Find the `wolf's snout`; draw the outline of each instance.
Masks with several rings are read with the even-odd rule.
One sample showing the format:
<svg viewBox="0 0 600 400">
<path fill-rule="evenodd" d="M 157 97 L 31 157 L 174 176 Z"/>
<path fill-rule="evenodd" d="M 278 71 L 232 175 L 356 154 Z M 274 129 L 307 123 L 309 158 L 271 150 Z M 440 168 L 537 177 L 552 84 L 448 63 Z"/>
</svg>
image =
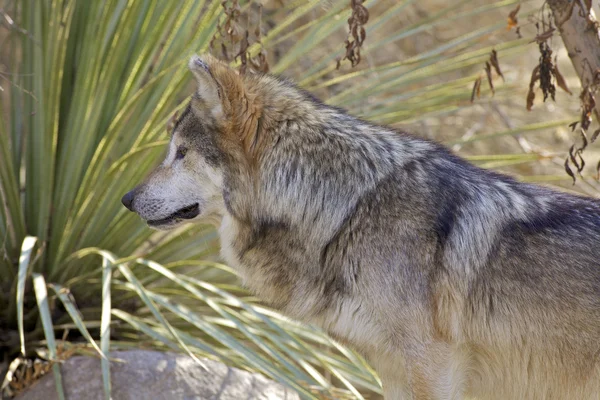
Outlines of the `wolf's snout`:
<svg viewBox="0 0 600 400">
<path fill-rule="evenodd" d="M 135 189 L 128 192 L 122 197 L 121 201 L 122 203 L 128 210 L 133 211 L 133 203 L 135 195 Z"/>
</svg>

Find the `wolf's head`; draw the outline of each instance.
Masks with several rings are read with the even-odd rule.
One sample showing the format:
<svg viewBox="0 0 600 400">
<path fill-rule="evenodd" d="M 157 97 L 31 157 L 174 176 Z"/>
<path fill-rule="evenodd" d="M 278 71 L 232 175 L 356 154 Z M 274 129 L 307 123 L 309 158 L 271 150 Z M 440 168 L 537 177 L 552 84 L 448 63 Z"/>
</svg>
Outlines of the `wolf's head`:
<svg viewBox="0 0 600 400">
<path fill-rule="evenodd" d="M 122 202 L 128 209 L 137 213 L 152 227 L 159 229 L 170 229 L 192 220 L 218 218 L 223 215 L 225 205 L 223 193 L 226 160 L 239 152 L 251 151 L 257 144 L 257 133 L 261 111 L 255 96 L 248 90 L 243 77 L 223 63 L 209 56 L 199 57 L 194 55 L 189 62 L 189 67 L 198 82 L 198 89 L 181 115 L 175 122 L 166 158 L 147 178 L 144 182 L 123 196 Z"/>
</svg>

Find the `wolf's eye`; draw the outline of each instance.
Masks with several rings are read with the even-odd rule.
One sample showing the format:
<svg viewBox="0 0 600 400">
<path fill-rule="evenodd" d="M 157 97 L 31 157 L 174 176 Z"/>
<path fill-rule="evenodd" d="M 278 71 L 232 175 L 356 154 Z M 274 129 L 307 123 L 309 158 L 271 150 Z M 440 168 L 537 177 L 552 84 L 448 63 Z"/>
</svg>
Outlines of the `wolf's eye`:
<svg viewBox="0 0 600 400">
<path fill-rule="evenodd" d="M 182 159 L 185 157 L 187 150 L 188 149 L 182 146 L 178 146 L 175 158 L 177 160 Z"/>
</svg>

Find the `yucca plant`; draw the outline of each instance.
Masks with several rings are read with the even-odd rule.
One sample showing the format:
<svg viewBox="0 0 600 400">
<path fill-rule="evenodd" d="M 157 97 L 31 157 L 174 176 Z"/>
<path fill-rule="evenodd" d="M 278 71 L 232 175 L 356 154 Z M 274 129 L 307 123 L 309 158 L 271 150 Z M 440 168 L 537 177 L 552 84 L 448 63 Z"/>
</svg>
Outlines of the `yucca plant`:
<svg viewBox="0 0 600 400">
<path fill-rule="evenodd" d="M 8 3 L 3 12 L 11 30 L 4 36 L 3 63 L 7 72 L 1 105 L 0 146 L 0 350 L 10 364 L 7 380 L 25 357 L 44 357 L 55 362 L 65 347 L 55 336 L 82 343 L 103 358 L 103 374 L 107 399 L 110 392 L 109 349 L 143 346 L 185 351 L 194 357 L 213 357 L 240 368 L 260 372 L 298 391 L 304 399 L 325 396 L 360 398 L 366 393 L 381 393 L 380 382 L 373 370 L 356 354 L 334 342 L 319 330 L 296 323 L 265 307 L 239 287 L 234 271 L 218 263 L 216 233 L 208 226 L 190 226 L 168 235 L 154 233 L 118 202 L 122 194 L 140 180 L 159 159 L 168 138 L 165 126 L 173 112 L 183 107 L 191 89 L 186 63 L 192 54 L 207 52 L 219 26 L 226 18 L 221 0 L 184 0 L 171 2 L 156 0 L 24 0 Z M 335 104 L 376 122 L 401 125 L 471 110 L 471 85 L 494 47 L 506 64 L 522 53 L 529 39 L 504 38 L 506 20 L 454 30 L 450 38 L 390 59 L 389 51 L 433 29 L 455 27 L 494 12 L 507 12 L 518 0 L 507 0 L 491 3 L 465 0 L 451 2 L 421 18 L 404 17 L 418 1 L 365 1 L 370 12 L 361 64 L 336 70 L 336 59 L 344 55 L 343 41 L 350 11 L 347 0 L 306 0 L 263 7 L 261 40 L 247 47 L 249 57 L 265 50 L 273 72 L 286 75 Z M 461 145 L 478 140 L 528 133 L 567 124 L 567 120 L 559 119 L 469 138 L 454 138 L 452 144 Z M 492 163 L 490 167 L 538 161 L 537 154 L 480 155 L 472 161 Z M 509 81 L 496 87 L 494 102 L 510 97 L 517 83 Z M 256 10 L 254 2 L 239 2 L 242 13 Z M 485 87 L 477 104 L 486 105 L 491 97 Z M 60 391 L 60 369 L 54 364 L 54 375 Z"/>
</svg>

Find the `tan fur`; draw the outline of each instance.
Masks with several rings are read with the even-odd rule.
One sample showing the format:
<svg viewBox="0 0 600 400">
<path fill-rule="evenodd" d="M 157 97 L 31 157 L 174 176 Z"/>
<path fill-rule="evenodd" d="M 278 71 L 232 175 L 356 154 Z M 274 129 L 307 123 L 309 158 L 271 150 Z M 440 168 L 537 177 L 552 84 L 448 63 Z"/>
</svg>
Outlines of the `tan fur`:
<svg viewBox="0 0 600 400">
<path fill-rule="evenodd" d="M 384 127 L 372 125 L 326 106 L 290 84 L 269 75 L 241 75 L 213 58 L 192 58 L 189 65 L 199 84 L 188 111 L 179 119 L 164 163 L 123 200 L 124 204 L 158 229 L 169 229 L 189 221 L 209 220 L 219 227 L 222 257 L 239 273 L 245 285 L 267 303 L 300 320 L 320 326 L 334 338 L 364 354 L 382 376 L 386 399 L 594 399 L 600 398 L 600 245 L 600 204 L 595 200 L 572 196 L 521 183 L 471 166 L 436 144 Z"/>
</svg>

